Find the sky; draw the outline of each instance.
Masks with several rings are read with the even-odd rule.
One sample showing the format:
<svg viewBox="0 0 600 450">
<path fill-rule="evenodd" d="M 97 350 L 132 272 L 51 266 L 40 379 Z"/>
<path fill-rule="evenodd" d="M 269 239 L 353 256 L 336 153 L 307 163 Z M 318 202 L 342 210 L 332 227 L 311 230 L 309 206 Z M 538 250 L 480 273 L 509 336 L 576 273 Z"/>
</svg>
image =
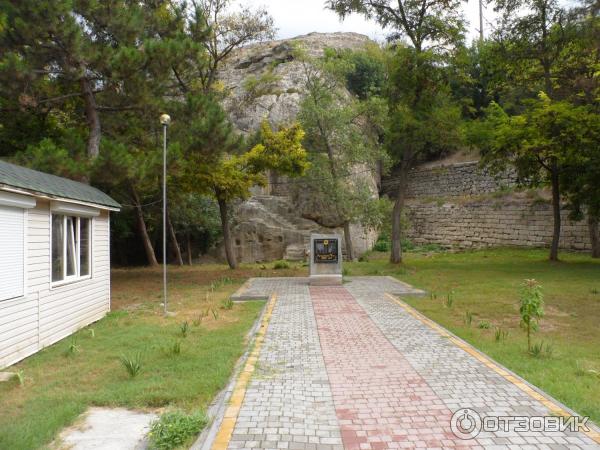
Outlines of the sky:
<svg viewBox="0 0 600 450">
<path fill-rule="evenodd" d="M 373 21 L 367 21 L 362 16 L 354 14 L 348 17 L 342 23 L 335 13 L 324 8 L 325 0 L 237 0 L 238 4 L 252 7 L 265 6 L 274 19 L 275 25 L 278 30 L 277 39 L 283 39 L 305 34 L 315 31 L 320 32 L 352 31 L 364 34 L 375 40 L 383 41 L 389 32 L 384 31 Z M 464 14 L 469 23 L 468 28 L 468 41 L 478 36 L 479 19 L 478 12 L 478 0 L 469 0 L 463 4 Z M 492 23 L 495 16 L 491 8 L 484 10 L 484 18 Z"/>
</svg>

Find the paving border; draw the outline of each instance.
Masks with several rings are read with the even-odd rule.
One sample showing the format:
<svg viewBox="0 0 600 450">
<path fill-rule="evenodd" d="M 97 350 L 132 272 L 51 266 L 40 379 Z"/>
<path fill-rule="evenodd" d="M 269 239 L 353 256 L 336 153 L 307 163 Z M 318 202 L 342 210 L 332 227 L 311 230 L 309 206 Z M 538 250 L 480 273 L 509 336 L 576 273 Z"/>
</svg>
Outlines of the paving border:
<svg viewBox="0 0 600 450">
<path fill-rule="evenodd" d="M 537 387 L 483 353 L 470 344 L 426 316 L 408 304 L 389 293 L 383 294 L 390 300 L 397 304 L 409 314 L 442 336 L 447 338 L 451 342 L 462 350 L 469 354 L 512 384 L 531 397 L 543 404 L 553 415 L 568 416 L 580 416 L 579 414 Z M 589 431 L 579 431 L 600 445 L 600 428 L 590 420 L 587 424 Z"/>
<path fill-rule="evenodd" d="M 262 309 L 261 313 L 248 333 L 249 341 L 247 349 L 237 362 L 227 386 L 221 391 L 217 395 L 211 404 L 208 410 L 208 414 L 212 421 L 209 426 L 204 429 L 189 450 L 209 450 L 215 440 L 224 418 L 227 406 L 231 398 L 242 370 L 245 366 L 255 347 L 258 335 L 264 325 L 265 317 L 269 311 L 269 302 L 267 302 Z M 269 297 L 264 295 L 262 298 L 255 300 L 263 300 Z"/>
<path fill-rule="evenodd" d="M 213 432 L 208 434 L 203 445 L 197 448 L 219 450 L 226 450 L 229 444 L 245 395 L 248 384 L 254 372 L 255 368 L 265 337 L 272 313 L 277 300 L 277 296 L 274 292 L 270 297 L 265 309 L 249 353 L 243 365 L 243 369 L 239 370 L 234 376 L 231 385 L 233 385 L 228 391 L 229 395 L 223 401 L 224 412 L 220 417 L 220 422 L 215 422 L 211 428 Z"/>
</svg>

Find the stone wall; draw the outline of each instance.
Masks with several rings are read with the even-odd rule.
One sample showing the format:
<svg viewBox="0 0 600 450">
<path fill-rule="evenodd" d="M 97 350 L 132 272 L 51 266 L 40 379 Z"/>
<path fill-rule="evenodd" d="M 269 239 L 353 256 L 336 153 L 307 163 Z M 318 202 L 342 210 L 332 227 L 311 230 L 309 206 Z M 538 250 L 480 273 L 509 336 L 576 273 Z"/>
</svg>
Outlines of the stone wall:
<svg viewBox="0 0 600 450">
<path fill-rule="evenodd" d="M 551 244 L 553 223 L 551 203 L 545 191 L 516 191 L 514 176 L 507 174 L 497 179 L 480 170 L 476 161 L 439 167 L 417 169 L 410 173 L 407 206 L 407 237 L 416 244 L 432 243 L 455 248 L 470 248 L 498 246 L 547 247 Z M 560 248 L 574 250 L 589 250 L 591 245 L 586 221 L 574 222 L 568 219 L 568 211 L 563 209 Z M 384 192 L 390 192 L 397 181 L 392 177 L 383 182 Z"/>
<path fill-rule="evenodd" d="M 443 166 L 424 168 L 418 168 L 410 171 L 407 198 L 421 198 L 447 196 L 479 195 L 485 193 L 489 193 L 515 186 L 516 178 L 512 171 L 498 176 L 493 176 L 479 167 L 479 162 L 473 161 Z M 384 193 L 390 195 L 394 193 L 399 182 L 394 175 L 382 181 L 382 189 Z"/>
</svg>

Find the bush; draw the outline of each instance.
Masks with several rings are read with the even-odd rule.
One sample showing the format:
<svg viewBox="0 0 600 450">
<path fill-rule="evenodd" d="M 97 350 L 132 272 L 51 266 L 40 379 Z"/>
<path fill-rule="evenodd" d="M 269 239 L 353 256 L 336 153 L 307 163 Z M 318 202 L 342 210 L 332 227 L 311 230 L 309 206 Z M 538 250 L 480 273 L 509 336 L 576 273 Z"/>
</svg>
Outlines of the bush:
<svg viewBox="0 0 600 450">
<path fill-rule="evenodd" d="M 289 269 L 290 267 L 289 263 L 285 261 L 278 261 L 274 263 L 273 269 L 276 270 L 285 269 Z"/>
<path fill-rule="evenodd" d="M 197 435 L 206 425 L 208 421 L 205 415 L 200 412 L 190 415 L 184 413 L 180 411 L 171 411 L 163 414 L 159 419 L 152 423 L 149 435 L 152 448 L 163 450 L 170 450 L 182 446 L 191 438 Z"/>
</svg>

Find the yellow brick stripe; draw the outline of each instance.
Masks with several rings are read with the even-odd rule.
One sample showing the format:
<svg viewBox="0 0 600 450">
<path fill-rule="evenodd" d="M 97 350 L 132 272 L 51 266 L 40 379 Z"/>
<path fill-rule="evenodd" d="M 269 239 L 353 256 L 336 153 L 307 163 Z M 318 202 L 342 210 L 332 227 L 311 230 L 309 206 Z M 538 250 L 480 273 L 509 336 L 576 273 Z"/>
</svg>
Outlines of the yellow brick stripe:
<svg viewBox="0 0 600 450">
<path fill-rule="evenodd" d="M 211 448 L 214 450 L 224 450 L 228 447 L 237 419 L 238 415 L 244 399 L 247 387 L 255 368 L 265 336 L 272 313 L 274 307 L 277 299 L 274 293 L 268 303 L 255 339 L 253 348 L 244 366 L 238 377 L 218 432 Z"/>
<path fill-rule="evenodd" d="M 543 395 L 503 368 L 465 342 L 459 339 L 445 329 L 410 306 L 391 295 L 386 293 L 386 296 L 405 310 L 409 314 L 435 331 L 442 336 L 448 338 L 448 340 L 481 362 L 487 367 L 494 371 L 527 394 L 541 403 L 550 410 L 553 415 L 567 416 L 571 416 L 571 413 Z M 588 431 L 581 431 L 596 442 L 600 444 L 600 433 L 592 429 Z"/>
</svg>

